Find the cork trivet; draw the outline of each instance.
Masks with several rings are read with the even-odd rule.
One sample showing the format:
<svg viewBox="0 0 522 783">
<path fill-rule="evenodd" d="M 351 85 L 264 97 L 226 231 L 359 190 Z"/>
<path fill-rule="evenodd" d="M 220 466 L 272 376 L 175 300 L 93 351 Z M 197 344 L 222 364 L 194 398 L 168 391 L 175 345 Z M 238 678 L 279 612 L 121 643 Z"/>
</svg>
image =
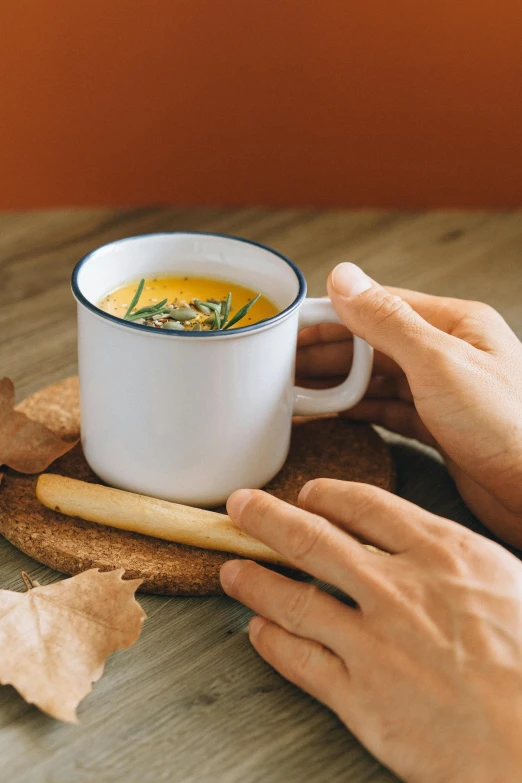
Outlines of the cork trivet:
<svg viewBox="0 0 522 783">
<path fill-rule="evenodd" d="M 41 505 L 35 495 L 36 476 L 23 475 L 8 469 L 0 486 L 0 532 L 15 546 L 38 561 L 66 574 L 73 574 L 95 567 L 105 570 L 123 567 L 128 578 L 141 578 L 145 581 L 140 589 L 144 592 L 174 595 L 206 595 L 220 593 L 219 568 L 231 556 L 226 553 L 205 550 L 163 541 L 147 536 L 101 526 L 54 512 Z M 372 483 L 386 489 L 394 487 L 394 469 L 387 446 L 372 428 L 363 424 L 355 424 L 335 417 L 295 423 L 291 449 L 286 465 L 266 489 L 274 495 L 290 502 L 295 502 L 300 488 L 308 480 L 319 476 Z M 42 390 L 18 405 L 18 409 L 62 435 L 79 435 L 79 394 L 77 378 L 71 378 Z M 48 471 L 86 481 L 100 482 L 87 464 L 79 445 L 51 465 Z"/>
</svg>

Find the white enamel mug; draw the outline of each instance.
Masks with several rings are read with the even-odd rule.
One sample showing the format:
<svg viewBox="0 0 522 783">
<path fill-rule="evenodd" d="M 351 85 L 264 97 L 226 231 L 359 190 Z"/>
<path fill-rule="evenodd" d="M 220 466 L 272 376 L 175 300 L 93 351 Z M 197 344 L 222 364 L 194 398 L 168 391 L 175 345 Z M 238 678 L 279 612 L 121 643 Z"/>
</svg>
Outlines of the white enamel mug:
<svg viewBox="0 0 522 783">
<path fill-rule="evenodd" d="M 355 405 L 365 393 L 372 369 L 372 348 L 355 336 L 353 364 L 348 378 L 339 386 L 326 390 L 310 390 L 294 386 L 294 366 L 298 329 L 322 322 L 340 322 L 330 302 L 325 299 L 305 299 L 306 281 L 297 267 L 283 255 L 256 242 L 215 234 L 174 232 L 133 237 L 108 244 L 85 256 L 74 269 L 71 288 L 78 303 L 78 334 L 82 444 L 87 461 L 95 473 L 109 485 L 185 504 L 211 507 L 223 503 L 234 489 L 262 487 L 281 469 L 289 451 L 292 414 L 307 415 L 339 411 Z M 131 281 L 164 274 L 203 276 L 238 283 L 267 296 L 279 309 L 278 315 L 259 323 L 227 331 L 190 332 L 165 331 L 122 320 L 99 309 L 97 303 L 109 292 Z"/>
</svg>

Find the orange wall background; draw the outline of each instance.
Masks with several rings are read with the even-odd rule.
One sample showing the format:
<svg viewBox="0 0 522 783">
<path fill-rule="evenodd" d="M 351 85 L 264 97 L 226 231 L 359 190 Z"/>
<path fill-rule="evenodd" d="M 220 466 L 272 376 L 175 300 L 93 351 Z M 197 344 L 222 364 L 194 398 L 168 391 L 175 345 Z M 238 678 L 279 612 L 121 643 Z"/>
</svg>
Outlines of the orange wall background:
<svg viewBox="0 0 522 783">
<path fill-rule="evenodd" d="M 0 0 L 0 208 L 153 203 L 409 207 L 438 206 L 507 207 L 522 204 L 522 10 L 519 3 L 499 0 L 184 0 Z"/>
</svg>

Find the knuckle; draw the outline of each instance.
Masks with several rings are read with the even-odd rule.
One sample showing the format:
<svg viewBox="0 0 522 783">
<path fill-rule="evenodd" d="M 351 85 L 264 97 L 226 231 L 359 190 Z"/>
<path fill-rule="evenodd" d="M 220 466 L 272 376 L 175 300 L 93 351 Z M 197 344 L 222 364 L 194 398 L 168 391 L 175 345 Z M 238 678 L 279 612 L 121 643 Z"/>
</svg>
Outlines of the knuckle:
<svg viewBox="0 0 522 783">
<path fill-rule="evenodd" d="M 353 492 L 350 498 L 350 503 L 352 514 L 355 518 L 364 518 L 370 510 L 374 507 L 377 497 L 380 493 L 380 490 L 376 487 L 366 484 L 353 484 Z"/>
<path fill-rule="evenodd" d="M 309 558 L 320 546 L 327 534 L 326 529 L 327 524 L 324 519 L 319 517 L 305 524 L 299 526 L 289 535 L 289 548 L 292 555 L 297 561 L 303 561 Z"/>
<path fill-rule="evenodd" d="M 322 343 L 327 342 L 328 338 L 330 324 L 326 323 L 320 323 L 316 325 L 317 332 L 316 330 L 316 341 Z"/>
<path fill-rule="evenodd" d="M 410 568 L 403 567 L 386 570 L 380 575 L 380 581 L 377 592 L 381 598 L 385 598 L 391 606 L 391 604 L 401 607 L 408 605 L 423 606 L 425 599 L 427 590 L 425 580 L 419 579 L 417 573 Z"/>
<path fill-rule="evenodd" d="M 291 596 L 286 607 L 285 614 L 288 626 L 295 631 L 301 630 L 315 600 L 316 600 L 318 589 L 312 585 L 298 585 Z"/>
<path fill-rule="evenodd" d="M 377 289 L 368 300 L 368 307 L 373 323 L 379 326 L 392 322 L 399 321 L 410 316 L 411 310 L 410 306 L 400 297 L 396 295 L 387 293 L 386 291 Z"/>
<path fill-rule="evenodd" d="M 373 607 L 369 603 L 365 608 L 365 614 L 369 617 L 372 611 L 381 613 L 383 607 L 387 606 L 404 604 L 404 600 L 401 588 L 401 579 L 393 561 L 393 567 L 387 567 L 387 564 L 367 565 L 365 569 L 365 583 L 374 600 Z"/>
<path fill-rule="evenodd" d="M 449 549 L 454 558 L 456 566 L 460 569 L 464 564 L 468 564 L 470 560 L 475 554 L 475 544 L 471 536 L 464 534 L 458 534 L 453 540 Z"/>
<path fill-rule="evenodd" d="M 312 647 L 310 643 L 304 642 L 298 646 L 290 663 L 290 678 L 297 684 L 308 682 L 311 678 Z"/>
<path fill-rule="evenodd" d="M 476 546 L 472 536 L 463 532 L 452 532 L 452 534 L 430 542 L 429 547 L 430 559 L 436 562 L 438 566 L 451 575 L 461 575 L 468 571 L 470 564 L 476 553 Z"/>
<path fill-rule="evenodd" d="M 469 302 L 470 307 L 469 307 L 471 314 L 478 318 L 490 320 L 497 319 L 501 317 L 497 310 L 489 304 L 477 301 Z"/>
</svg>

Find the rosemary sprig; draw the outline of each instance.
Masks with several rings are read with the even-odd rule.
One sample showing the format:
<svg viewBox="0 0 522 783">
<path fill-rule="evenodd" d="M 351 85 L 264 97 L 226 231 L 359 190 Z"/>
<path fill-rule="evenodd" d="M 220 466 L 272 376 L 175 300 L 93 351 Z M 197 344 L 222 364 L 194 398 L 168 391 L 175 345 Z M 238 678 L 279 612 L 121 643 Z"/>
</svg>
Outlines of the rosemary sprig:
<svg viewBox="0 0 522 783">
<path fill-rule="evenodd" d="M 140 298 L 144 288 L 145 284 L 145 279 L 141 279 L 137 287 L 134 297 L 133 297 L 129 306 L 124 316 L 124 319 L 128 319 L 128 317 L 134 308 L 137 304 Z"/>
<path fill-rule="evenodd" d="M 229 292 L 226 299 L 223 310 L 222 317 L 222 328 L 225 328 L 227 322 L 229 317 L 231 305 L 232 296 L 231 292 Z"/>
<path fill-rule="evenodd" d="M 159 310 L 155 309 L 151 310 L 142 311 L 138 313 L 133 313 L 126 319 L 130 321 L 135 321 L 141 319 L 147 319 L 159 316 L 162 316 L 170 314 L 171 310 L 162 308 Z"/>
<path fill-rule="evenodd" d="M 221 326 L 221 320 L 219 312 L 220 311 L 216 309 L 214 312 L 214 321 L 211 327 L 211 330 L 220 330 Z"/>
<path fill-rule="evenodd" d="M 153 312 L 163 309 L 168 300 L 166 298 L 160 302 L 156 304 L 149 305 L 144 307 L 132 314 L 134 316 L 145 313 L 150 311 Z"/>
<path fill-rule="evenodd" d="M 257 301 L 260 298 L 261 294 L 258 294 L 257 296 L 245 305 L 232 317 L 228 323 L 224 324 L 222 328 L 223 330 L 228 329 L 234 325 L 243 318 L 245 317 L 251 308 Z"/>
<path fill-rule="evenodd" d="M 142 308 L 126 317 L 127 320 L 135 320 L 139 318 L 146 318 L 163 313 L 169 314 L 170 310 L 165 310 L 164 307 L 168 299 L 163 299 L 160 303 Z"/>
</svg>

